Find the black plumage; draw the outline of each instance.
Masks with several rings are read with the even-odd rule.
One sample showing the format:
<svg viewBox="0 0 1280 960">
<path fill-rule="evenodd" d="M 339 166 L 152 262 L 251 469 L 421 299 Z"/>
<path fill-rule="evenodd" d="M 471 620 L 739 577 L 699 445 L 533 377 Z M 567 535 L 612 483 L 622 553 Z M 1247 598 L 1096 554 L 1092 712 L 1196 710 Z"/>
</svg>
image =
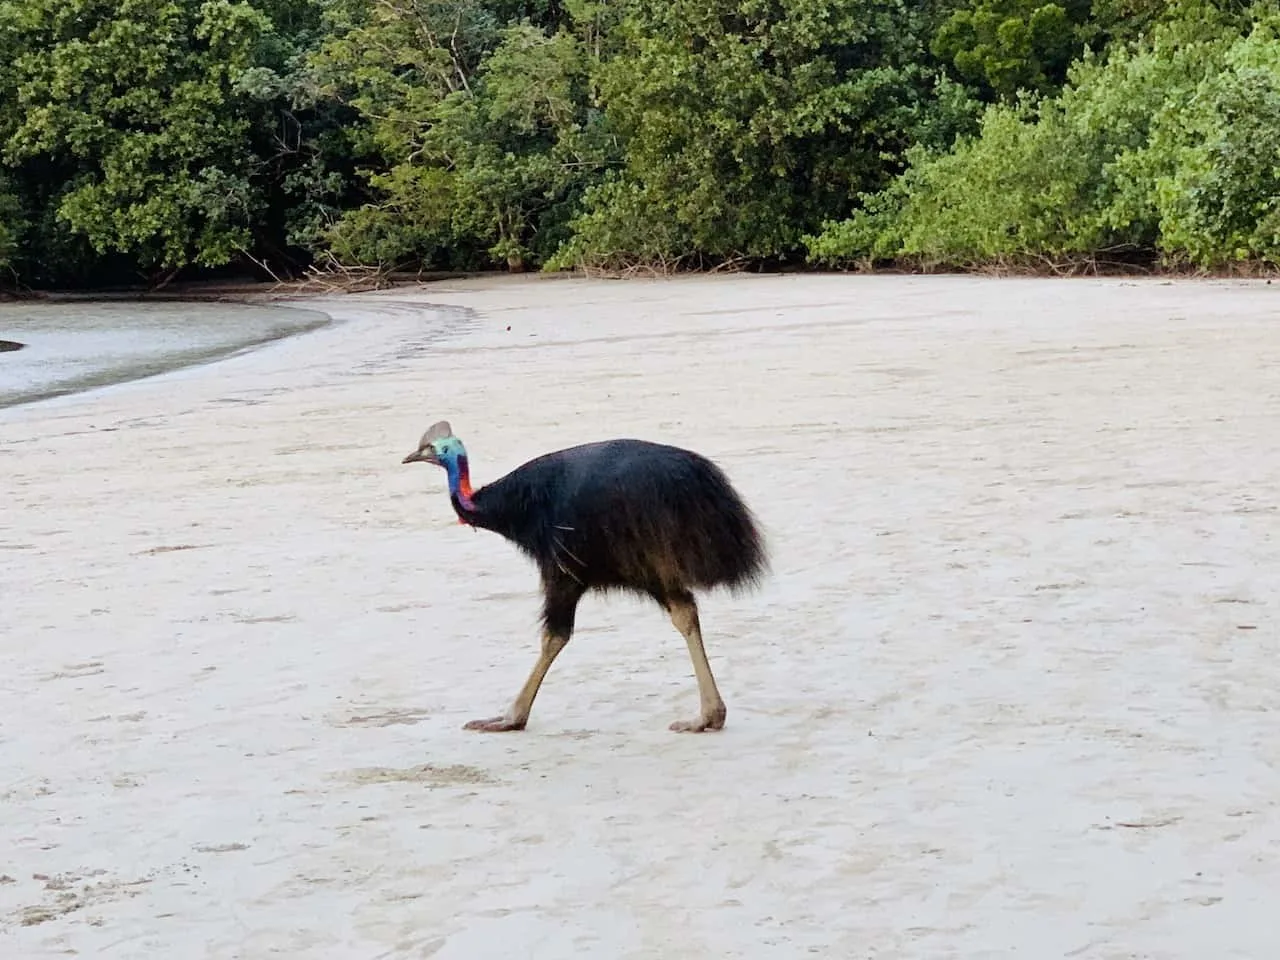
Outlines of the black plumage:
<svg viewBox="0 0 1280 960">
<path fill-rule="evenodd" d="M 538 563 L 548 577 L 567 576 L 589 589 L 624 589 L 660 598 L 682 590 L 749 586 L 759 579 L 764 558 L 761 539 L 748 509 L 717 465 L 696 453 L 647 441 L 623 439 L 580 445 L 536 458 L 474 493 L 472 510 L 460 509 L 458 514 L 470 524 L 502 534 Z"/>
<path fill-rule="evenodd" d="M 404 460 L 439 464 L 448 471 L 451 503 L 462 522 L 503 535 L 538 565 L 544 595 L 542 652 L 531 676 L 505 716 L 467 724 L 471 729 L 522 730 L 538 688 L 552 661 L 571 637 L 578 602 L 589 591 L 622 590 L 651 597 L 666 610 L 687 641 L 699 686 L 702 712 L 698 720 L 671 725 L 677 730 L 705 730 L 723 727 L 725 710 L 705 655 L 693 591 L 724 587 L 737 592 L 757 585 L 767 568 L 766 549 L 754 515 L 718 466 L 697 453 L 672 446 L 635 439 L 619 439 L 579 445 L 537 457 L 473 493 L 465 448 L 443 420 L 426 431 L 417 451 Z"/>
</svg>

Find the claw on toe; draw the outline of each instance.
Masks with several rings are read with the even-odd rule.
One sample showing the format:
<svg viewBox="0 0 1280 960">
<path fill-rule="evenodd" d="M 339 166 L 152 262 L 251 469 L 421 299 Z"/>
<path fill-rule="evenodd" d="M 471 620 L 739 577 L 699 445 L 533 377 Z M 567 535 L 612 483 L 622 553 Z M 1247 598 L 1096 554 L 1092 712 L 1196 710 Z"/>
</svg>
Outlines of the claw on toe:
<svg viewBox="0 0 1280 960">
<path fill-rule="evenodd" d="M 677 732 L 697 733 L 717 731 L 723 729 L 724 719 L 719 720 L 702 718 L 692 721 L 676 721 L 670 724 L 670 730 Z"/>
<path fill-rule="evenodd" d="M 508 718 L 505 715 L 491 718 L 469 721 L 464 725 L 464 729 L 488 732 L 500 732 L 519 731 L 525 729 L 526 721 L 519 721 Z"/>
</svg>

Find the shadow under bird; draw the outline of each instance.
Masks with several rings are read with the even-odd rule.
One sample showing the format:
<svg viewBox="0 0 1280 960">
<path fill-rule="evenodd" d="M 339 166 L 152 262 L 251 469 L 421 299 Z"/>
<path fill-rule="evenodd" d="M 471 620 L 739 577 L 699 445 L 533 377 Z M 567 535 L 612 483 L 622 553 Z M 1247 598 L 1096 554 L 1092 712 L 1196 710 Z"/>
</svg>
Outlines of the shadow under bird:
<svg viewBox="0 0 1280 960">
<path fill-rule="evenodd" d="M 472 489 L 466 449 L 445 420 L 428 428 L 416 450 L 401 461 L 431 463 L 446 470 L 451 503 L 461 523 L 502 534 L 538 565 L 543 596 L 541 651 L 529 677 L 504 715 L 466 723 L 467 730 L 512 731 L 525 729 L 535 697 L 551 665 L 572 636 L 578 603 L 587 592 L 619 590 L 650 597 L 665 610 L 686 641 L 698 686 L 701 710 L 697 720 L 673 722 L 670 729 L 686 732 L 720 730 L 727 714 L 704 649 L 694 591 L 725 587 L 735 592 L 758 585 L 767 568 L 766 550 L 755 517 L 719 467 L 701 455 L 681 448 L 635 439 L 617 439 L 580 445 L 539 456 L 480 489 Z"/>
</svg>

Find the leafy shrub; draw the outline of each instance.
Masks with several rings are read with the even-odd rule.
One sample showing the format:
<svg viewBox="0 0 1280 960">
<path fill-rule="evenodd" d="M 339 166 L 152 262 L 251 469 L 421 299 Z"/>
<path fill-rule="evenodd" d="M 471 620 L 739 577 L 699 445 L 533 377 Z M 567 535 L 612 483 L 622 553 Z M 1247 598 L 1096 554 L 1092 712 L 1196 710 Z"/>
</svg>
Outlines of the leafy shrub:
<svg viewBox="0 0 1280 960">
<path fill-rule="evenodd" d="M 320 239 L 342 262 L 387 265 L 408 261 L 473 267 L 498 261 L 516 269 L 546 259 L 566 238 L 570 208 L 603 167 L 607 152 L 598 114 L 589 104 L 589 52 L 583 39 L 566 29 L 525 22 L 504 26 L 498 4 L 475 3 L 470 0 L 436 0 L 427 3 L 375 7 L 348 1 L 348 20 L 334 22 L 334 34 L 313 61 L 326 91 L 352 105 L 366 122 L 360 150 L 371 163 L 365 174 L 371 197 L 320 234 Z M 592 5 L 576 4 L 587 17 L 597 16 Z"/>
<path fill-rule="evenodd" d="M 15 261 L 19 254 L 21 239 L 28 225 L 19 199 L 12 189 L 8 179 L 0 174 L 0 271 L 14 271 Z"/>
<path fill-rule="evenodd" d="M 1245 39 L 1226 51 L 1224 69 L 1206 76 L 1184 110 L 1165 110 L 1149 147 L 1152 153 L 1176 157 L 1155 181 L 1155 204 L 1160 214 L 1160 248 L 1167 258 L 1213 268 L 1247 260 L 1280 264 L 1280 41 L 1272 24 L 1261 24 Z"/>
<path fill-rule="evenodd" d="M 1163 26 L 1135 48 L 1117 47 L 1104 62 L 1088 55 L 1072 67 L 1069 84 L 1057 98 L 989 107 L 977 136 L 961 140 L 951 152 L 913 151 L 909 168 L 887 190 L 863 197 L 864 208 L 848 220 L 827 222 L 822 232 L 807 239 L 811 259 L 818 262 L 902 260 L 929 266 L 1067 261 L 1139 254 L 1210 267 L 1241 259 L 1275 259 L 1280 212 L 1280 55 L 1272 27 L 1259 23 L 1248 37 L 1211 11 Z"/>
<path fill-rule="evenodd" d="M 1042 0 L 979 0 L 953 12 L 933 37 L 932 50 L 956 69 L 960 76 L 1005 99 L 1013 99 L 1019 91 L 1042 93 L 1055 91 L 1064 81 L 1069 64 L 1079 54 L 1089 34 L 1090 0 L 1065 0 L 1047 3 Z"/>
<path fill-rule="evenodd" d="M 629 5 L 627 16 L 613 32 L 616 51 L 599 70 L 601 93 L 611 129 L 625 147 L 625 165 L 584 195 L 582 214 L 573 221 L 574 239 L 559 252 L 551 266 L 788 257 L 800 248 L 802 235 L 827 215 L 848 210 L 855 191 L 882 187 L 896 170 L 905 149 L 917 141 L 947 143 L 974 112 L 961 88 L 941 80 L 925 49 L 929 25 L 920 5 L 896 0 L 655 0 Z"/>
<path fill-rule="evenodd" d="M 132 0 L 123 6 L 95 0 L 27 0 L 0 4 L 13 58 L 5 67 L 5 85 L 14 105 L 0 121 L 5 140 L 4 157 L 9 164 L 58 172 L 61 182 L 53 198 L 57 220 L 89 242 L 97 252 L 130 251 L 146 267 L 176 268 L 191 262 L 217 266 L 248 244 L 257 196 L 252 180 L 253 159 L 247 141 L 254 105 L 234 88 L 237 74 L 253 65 L 260 41 L 271 29 L 266 16 L 243 3 L 214 0 L 198 5 Z"/>
</svg>

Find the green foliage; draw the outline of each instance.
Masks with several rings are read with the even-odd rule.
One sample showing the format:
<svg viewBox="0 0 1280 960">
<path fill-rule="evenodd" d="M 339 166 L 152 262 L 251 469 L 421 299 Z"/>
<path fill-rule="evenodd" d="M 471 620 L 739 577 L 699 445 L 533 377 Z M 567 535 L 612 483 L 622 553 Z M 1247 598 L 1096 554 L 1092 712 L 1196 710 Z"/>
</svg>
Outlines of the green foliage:
<svg viewBox="0 0 1280 960">
<path fill-rule="evenodd" d="M 1010 100 L 1020 91 L 1039 93 L 1056 92 L 1065 80 L 1067 68 L 1092 34 L 1090 0 L 1063 0 L 1046 3 L 1039 0 L 980 0 L 954 12 L 933 37 L 932 52 L 954 66 L 962 78 L 1003 99 Z"/>
<path fill-rule="evenodd" d="M 329 0 L 250 0 L 271 20 L 272 30 L 262 38 L 256 65 L 240 73 L 235 88 L 256 104 L 248 145 L 254 157 L 254 183 L 262 193 L 255 239 L 261 256 L 291 272 L 307 258 L 304 251 L 352 200 L 354 175 L 350 130 L 357 118 L 350 108 L 320 94 L 306 58 L 324 41 L 326 26 L 322 13 Z"/>
<path fill-rule="evenodd" d="M 1230 25 L 1244 27 L 1262 5 L 1242 0 L 1026 0 L 963 0 L 951 11 L 934 33 L 929 49 L 953 68 L 960 79 L 974 85 L 984 99 L 1012 104 L 1025 95 L 1056 96 L 1066 82 L 1070 66 L 1090 48 L 1094 53 L 1147 38 L 1160 25 L 1197 24 L 1215 29 Z"/>
<path fill-rule="evenodd" d="M 543 268 L 795 260 L 806 250 L 815 262 L 898 260 L 961 265 L 1134 256 L 1213 267 L 1280 257 L 1280 48 L 1272 24 L 1278 0 L 285 0 L 0 0 L 0 268 L 18 284 L 57 285 L 164 279 L 184 268 L 248 264 L 285 277 L 318 255 L 345 265 Z"/>
<path fill-rule="evenodd" d="M 1091 17 L 1094 33 L 1089 39 L 1095 43 L 1101 39 L 1110 42 L 1129 43 L 1142 39 L 1157 22 L 1175 22 L 1186 17 L 1188 4 L 1182 0 L 1093 0 L 1091 7 Z M 1214 0 L 1203 0 L 1208 6 L 1219 6 Z M 1232 4 L 1234 0 L 1224 0 L 1228 4 Z"/>
<path fill-rule="evenodd" d="M 1280 39 L 1273 24 L 1263 24 L 1225 53 L 1224 69 L 1210 73 L 1196 90 L 1186 111 L 1167 110 L 1153 135 L 1150 150 L 1156 158 L 1173 157 L 1173 163 L 1157 164 L 1153 204 L 1160 213 L 1161 248 L 1167 257 L 1210 267 L 1241 261 L 1260 261 L 1280 265 Z"/>
<path fill-rule="evenodd" d="M 497 10 L 465 1 L 362 8 L 364 18 L 349 20 L 315 58 L 316 71 L 332 94 L 350 103 L 367 122 L 363 154 L 380 166 L 367 169 L 372 200 L 345 214 L 322 237 L 340 261 L 389 265 L 405 261 L 462 265 L 498 261 L 517 269 L 548 256 L 564 237 L 569 208 L 605 160 L 606 146 L 597 112 L 589 107 L 589 47 L 566 28 L 552 31 L 528 22 L 502 28 Z M 600 11 L 585 3 L 581 10 L 595 22 Z"/>
<path fill-rule="evenodd" d="M 58 220 L 74 233 L 83 235 L 98 252 L 129 251 L 146 267 L 177 267 L 190 262 L 212 265 L 223 263 L 247 243 L 256 198 L 250 178 L 252 159 L 247 149 L 246 97 L 235 89 L 238 76 L 251 66 L 269 23 L 261 13 L 244 3 L 210 0 L 199 5 L 158 0 L 21 0 L 0 3 L 0 17 L 19 51 L 7 78 L 15 108 L 4 116 L 5 161 L 62 170 L 65 178 L 55 202 Z"/>
<path fill-rule="evenodd" d="M 830 222 L 808 242 L 811 260 L 830 263 L 892 259 L 955 265 L 1141 255 L 1215 268 L 1238 260 L 1277 260 L 1280 216 L 1280 48 L 1273 29 L 1263 23 L 1244 38 L 1229 19 L 1203 8 L 1193 17 L 1165 24 L 1134 50 L 1119 46 L 1105 62 L 1086 57 L 1072 68 L 1070 84 L 1057 99 L 989 108 L 976 137 L 964 139 L 950 152 L 914 151 L 909 169 L 887 190 L 864 197 L 864 208 L 848 220 Z"/>
<path fill-rule="evenodd" d="M 0 270 L 12 271 L 19 252 L 20 241 L 28 226 L 21 202 L 8 179 L 0 174 Z"/>
<path fill-rule="evenodd" d="M 611 34 L 618 47 L 597 72 L 609 125 L 625 146 L 625 166 L 585 194 L 583 214 L 574 221 L 575 238 L 556 256 L 553 266 L 699 258 L 785 257 L 797 249 L 801 235 L 825 214 L 848 209 L 853 193 L 882 185 L 907 146 L 922 140 L 944 145 L 970 114 L 961 92 L 938 77 L 926 56 L 926 5 L 877 0 L 648 0 L 627 4 L 625 17 Z"/>
</svg>

